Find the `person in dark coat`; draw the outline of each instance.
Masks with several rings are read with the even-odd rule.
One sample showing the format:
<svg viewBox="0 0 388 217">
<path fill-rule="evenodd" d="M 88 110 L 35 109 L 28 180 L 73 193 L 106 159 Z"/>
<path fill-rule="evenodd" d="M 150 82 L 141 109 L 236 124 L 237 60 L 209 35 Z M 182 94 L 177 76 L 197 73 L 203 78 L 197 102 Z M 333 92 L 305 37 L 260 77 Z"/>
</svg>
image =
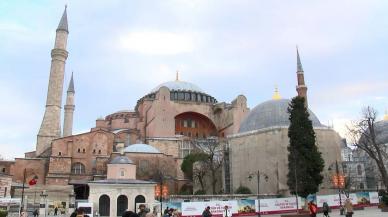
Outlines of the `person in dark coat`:
<svg viewBox="0 0 388 217">
<path fill-rule="evenodd" d="M 212 215 L 210 211 L 210 206 L 207 206 L 203 212 L 202 215 L 202 217 L 211 217 Z"/>
</svg>

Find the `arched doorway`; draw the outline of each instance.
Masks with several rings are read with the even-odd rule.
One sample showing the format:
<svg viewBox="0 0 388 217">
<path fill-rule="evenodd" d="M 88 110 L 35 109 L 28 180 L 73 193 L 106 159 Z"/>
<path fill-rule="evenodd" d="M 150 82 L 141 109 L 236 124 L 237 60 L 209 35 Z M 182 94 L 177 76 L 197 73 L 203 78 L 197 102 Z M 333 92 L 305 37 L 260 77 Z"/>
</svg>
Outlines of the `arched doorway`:
<svg viewBox="0 0 388 217">
<path fill-rule="evenodd" d="M 127 196 L 123 195 L 120 195 L 117 199 L 117 216 L 122 216 L 123 212 L 128 209 L 128 200 Z"/>
<path fill-rule="evenodd" d="M 110 216 L 110 200 L 109 196 L 105 195 L 101 195 L 103 196 L 100 196 L 99 201 L 99 212 L 100 216 Z"/>
<path fill-rule="evenodd" d="M 145 203 L 146 201 L 144 196 L 142 195 L 137 195 L 135 198 L 135 210 L 137 210 L 138 206 L 137 204 L 140 203 Z"/>
</svg>

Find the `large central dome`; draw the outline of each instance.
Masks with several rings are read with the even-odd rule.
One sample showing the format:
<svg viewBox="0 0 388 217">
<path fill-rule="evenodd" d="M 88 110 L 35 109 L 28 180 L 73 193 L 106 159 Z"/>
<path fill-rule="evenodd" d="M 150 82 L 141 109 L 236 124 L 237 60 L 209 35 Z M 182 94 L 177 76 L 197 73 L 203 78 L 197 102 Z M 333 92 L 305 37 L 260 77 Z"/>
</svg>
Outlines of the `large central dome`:
<svg viewBox="0 0 388 217">
<path fill-rule="evenodd" d="M 151 90 L 151 93 L 157 92 L 162 86 L 166 87 L 171 91 L 188 91 L 192 92 L 205 93 L 203 90 L 196 85 L 192 83 L 183 81 L 175 80 L 177 81 L 171 81 L 163 83 Z"/>
<path fill-rule="evenodd" d="M 240 133 L 246 132 L 268 128 L 275 127 L 288 127 L 290 123 L 289 120 L 289 115 L 287 111 L 289 106 L 290 100 L 286 99 L 278 99 L 274 100 L 270 100 L 262 103 L 258 105 L 254 108 L 251 111 L 243 121 L 240 126 Z M 310 119 L 312 122 L 314 127 L 321 127 L 323 126 L 315 115 L 311 110 L 308 110 L 310 115 Z"/>
</svg>

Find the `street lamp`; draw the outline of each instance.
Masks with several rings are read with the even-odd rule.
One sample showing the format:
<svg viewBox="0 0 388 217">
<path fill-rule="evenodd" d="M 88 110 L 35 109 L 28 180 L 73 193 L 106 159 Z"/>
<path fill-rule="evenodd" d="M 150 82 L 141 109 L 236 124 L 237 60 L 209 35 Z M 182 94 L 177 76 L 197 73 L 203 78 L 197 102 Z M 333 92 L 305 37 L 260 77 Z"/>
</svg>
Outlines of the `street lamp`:
<svg viewBox="0 0 388 217">
<path fill-rule="evenodd" d="M 257 192 L 258 196 L 257 194 L 258 204 L 258 217 L 261 217 L 261 212 L 260 195 L 260 177 L 263 176 L 266 182 L 267 182 L 269 178 L 268 177 L 265 173 L 260 173 L 260 170 L 256 171 L 258 172 L 251 173 L 249 174 L 248 179 L 250 180 L 254 179 L 253 178 L 255 174 L 257 178 Z"/>
<path fill-rule="evenodd" d="M 344 183 L 343 176 L 340 174 L 339 169 L 338 162 L 336 159 L 335 166 L 335 175 L 333 181 L 334 186 L 337 187 L 339 196 L 340 210 L 340 215 L 343 215 L 342 199 L 341 194 L 341 187 L 345 186 L 344 185 Z M 332 166 L 334 165 L 332 165 L 327 169 L 330 171 L 332 170 Z"/>
<path fill-rule="evenodd" d="M 68 209 L 69 214 L 73 213 L 75 209 L 75 194 L 73 189 L 72 189 L 69 195 L 69 211 Z"/>
<path fill-rule="evenodd" d="M 46 191 L 47 190 L 43 190 L 41 194 L 40 195 L 41 199 L 40 204 L 40 212 L 38 213 L 42 213 L 42 211 L 44 212 L 44 216 L 46 217 L 47 215 L 47 201 L 46 199 L 48 195 Z"/>
</svg>

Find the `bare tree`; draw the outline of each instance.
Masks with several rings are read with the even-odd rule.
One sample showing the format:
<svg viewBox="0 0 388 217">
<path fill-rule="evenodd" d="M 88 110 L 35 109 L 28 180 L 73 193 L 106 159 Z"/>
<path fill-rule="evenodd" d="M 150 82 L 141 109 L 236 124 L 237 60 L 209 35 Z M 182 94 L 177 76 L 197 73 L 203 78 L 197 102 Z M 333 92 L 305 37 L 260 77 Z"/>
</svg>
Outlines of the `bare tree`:
<svg viewBox="0 0 388 217">
<path fill-rule="evenodd" d="M 377 113 L 375 109 L 368 106 L 362 110 L 362 115 L 361 120 L 353 121 L 350 126 L 347 126 L 349 138 L 353 141 L 351 141 L 355 147 L 360 149 L 364 151 L 376 164 L 381 177 L 381 179 L 387 191 L 388 191 L 388 176 L 385 164 L 384 163 L 387 159 L 386 146 L 380 138 L 381 130 L 376 128 L 376 121 Z"/>
<path fill-rule="evenodd" d="M 204 162 L 203 167 L 208 170 L 208 171 L 210 175 L 210 180 L 213 194 L 216 194 L 216 188 L 217 184 L 220 180 L 218 175 L 223 164 L 223 141 L 215 137 L 210 137 L 210 138 L 199 140 L 193 141 L 195 142 L 195 146 L 202 152 L 206 154 L 207 154 L 207 158 Z"/>
<path fill-rule="evenodd" d="M 199 162 L 195 162 L 193 166 L 193 174 L 192 172 L 193 177 L 193 181 L 195 181 L 199 183 L 201 187 L 201 190 L 205 192 L 206 187 L 205 176 L 207 175 L 207 171 L 208 172 L 206 163 L 203 161 L 197 161 Z"/>
</svg>

